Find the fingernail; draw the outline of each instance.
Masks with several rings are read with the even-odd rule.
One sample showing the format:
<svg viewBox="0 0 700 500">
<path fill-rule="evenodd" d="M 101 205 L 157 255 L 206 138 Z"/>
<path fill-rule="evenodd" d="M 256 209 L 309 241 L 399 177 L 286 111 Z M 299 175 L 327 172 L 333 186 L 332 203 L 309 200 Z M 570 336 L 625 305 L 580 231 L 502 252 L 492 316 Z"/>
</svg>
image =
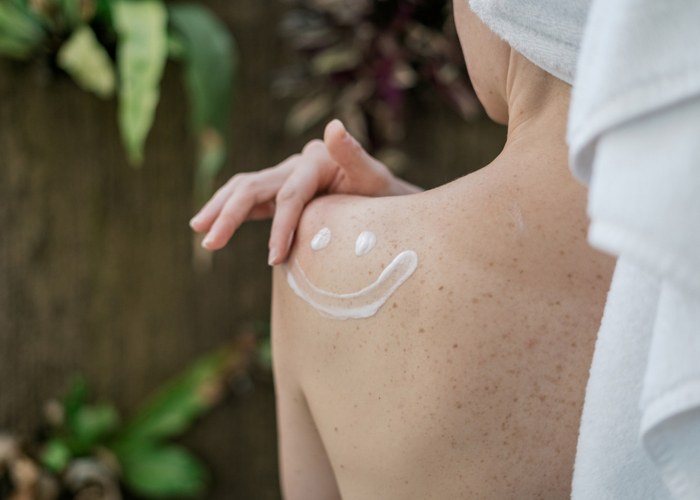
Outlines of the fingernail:
<svg viewBox="0 0 700 500">
<path fill-rule="evenodd" d="M 278 253 L 276 249 L 272 247 L 269 254 L 268 265 L 273 266 L 275 262 L 278 257 Z"/>
<path fill-rule="evenodd" d="M 196 216 L 189 221 L 189 226 L 192 228 L 194 228 L 194 226 L 198 221 L 198 217 Z"/>
<path fill-rule="evenodd" d="M 201 245 L 204 249 L 209 250 L 208 247 L 208 245 L 211 241 L 212 240 L 208 237 L 207 237 L 202 241 Z"/>
</svg>

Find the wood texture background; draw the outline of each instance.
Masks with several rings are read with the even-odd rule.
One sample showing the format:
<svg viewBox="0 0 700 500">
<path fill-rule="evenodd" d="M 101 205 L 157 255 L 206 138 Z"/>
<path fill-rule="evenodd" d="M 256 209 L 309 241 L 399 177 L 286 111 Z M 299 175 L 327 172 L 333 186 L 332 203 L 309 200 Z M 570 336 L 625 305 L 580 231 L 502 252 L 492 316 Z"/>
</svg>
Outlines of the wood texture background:
<svg viewBox="0 0 700 500">
<path fill-rule="evenodd" d="M 128 166 L 118 135 L 115 100 L 103 101 L 78 89 L 65 75 L 47 79 L 34 67 L 1 60 L 0 71 L 0 429 L 30 433 L 37 427 L 45 400 L 63 394 L 72 373 L 83 372 L 98 397 L 113 399 L 126 416 L 162 383 L 185 367 L 193 358 L 227 342 L 250 321 L 268 319 L 271 275 L 266 262 L 269 222 L 247 223 L 225 249 L 215 254 L 211 271 L 200 275 L 192 270 L 191 231 L 194 144 L 187 132 L 187 106 L 178 66 L 167 64 L 155 125 L 148 139 L 144 166 L 138 171 Z M 282 127 L 290 102 L 274 100 L 268 89 L 274 70 L 288 63 L 292 56 L 276 32 L 284 5 L 278 0 L 209 0 L 205 2 L 226 22 L 237 40 L 241 53 L 241 77 L 229 139 L 231 154 L 219 184 L 235 173 L 269 167 L 300 150 L 305 142 L 323 133 L 319 126 L 301 138 L 284 137 Z M 215 479 L 207 499 L 278 499 L 273 385 L 260 381 L 246 398 L 231 398 L 203 420 L 183 439 L 211 468 Z M 467 125 L 439 100 L 413 107 L 405 145 L 412 162 L 404 177 L 426 188 L 440 185 L 488 163 L 502 147 L 506 130 L 486 120 Z"/>
</svg>

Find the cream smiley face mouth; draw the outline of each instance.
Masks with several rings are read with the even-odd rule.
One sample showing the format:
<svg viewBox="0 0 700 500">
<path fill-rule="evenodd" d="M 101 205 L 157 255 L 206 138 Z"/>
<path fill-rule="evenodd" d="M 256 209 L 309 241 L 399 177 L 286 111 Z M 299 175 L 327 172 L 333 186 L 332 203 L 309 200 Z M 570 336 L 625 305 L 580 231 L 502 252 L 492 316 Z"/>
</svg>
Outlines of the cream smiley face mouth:
<svg viewBox="0 0 700 500">
<path fill-rule="evenodd" d="M 375 282 L 359 291 L 345 294 L 337 294 L 322 290 L 311 283 L 306 276 L 296 259 L 291 265 L 284 263 L 283 268 L 287 274 L 287 281 L 294 293 L 311 305 L 324 317 L 334 319 L 356 319 L 372 317 L 402 283 L 408 279 L 416 269 L 418 264 L 418 258 L 416 252 L 409 250 L 400 253 L 382 272 Z M 364 255 L 372 249 L 376 242 L 376 236 L 372 232 L 365 231 L 358 238 L 355 250 L 356 256 Z M 327 227 L 318 232 L 322 233 L 330 242 L 330 231 Z"/>
</svg>

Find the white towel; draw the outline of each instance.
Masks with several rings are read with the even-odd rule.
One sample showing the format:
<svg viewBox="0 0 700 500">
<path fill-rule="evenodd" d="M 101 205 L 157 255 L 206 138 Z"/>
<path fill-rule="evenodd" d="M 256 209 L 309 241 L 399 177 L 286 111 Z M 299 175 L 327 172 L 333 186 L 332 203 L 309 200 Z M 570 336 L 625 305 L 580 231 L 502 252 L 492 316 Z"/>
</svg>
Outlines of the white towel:
<svg viewBox="0 0 700 500">
<path fill-rule="evenodd" d="M 654 320 L 661 289 L 659 280 L 623 257 L 618 260 L 596 345 L 587 390 L 580 431 L 572 490 L 572 500 L 667 499 L 669 494 L 651 460 L 641 449 L 638 437 L 641 415 L 638 405 L 641 396 L 647 357 L 652 338 Z"/>
<path fill-rule="evenodd" d="M 576 500 L 669 498 L 700 499 L 700 2 L 693 0 L 594 0 L 583 42 L 572 98 L 568 136 L 572 169 L 583 181 L 590 181 L 589 212 L 592 221 L 588 239 L 593 245 L 619 256 L 637 270 L 617 271 L 599 336 L 613 336 L 617 330 L 625 342 L 612 349 L 608 343 L 598 342 L 591 372 L 577 456 L 573 496 Z M 636 488 L 625 493 L 624 489 L 610 490 L 600 476 L 624 463 L 641 472 L 635 480 Z M 619 273 L 653 276 L 660 288 L 655 300 L 634 295 L 634 287 L 620 285 Z M 639 437 L 633 442 L 628 434 L 625 445 L 601 455 L 594 444 L 629 425 Z M 634 392 L 638 407 L 631 406 L 629 397 L 611 396 L 614 386 L 600 381 L 620 377 L 638 377 Z M 656 473 L 643 463 L 645 450 L 657 469 Z M 618 355 L 623 348 L 637 353 L 636 357 Z M 659 492 L 659 477 L 668 489 Z M 639 311 L 655 311 L 652 317 Z M 606 399 L 606 405 L 592 403 Z M 607 359 L 603 366 L 595 360 Z"/>
<path fill-rule="evenodd" d="M 511 46 L 535 64 L 551 74 L 570 84 L 574 81 L 577 57 L 589 7 L 591 0 L 470 0 L 470 6 L 476 15 Z"/>
</svg>

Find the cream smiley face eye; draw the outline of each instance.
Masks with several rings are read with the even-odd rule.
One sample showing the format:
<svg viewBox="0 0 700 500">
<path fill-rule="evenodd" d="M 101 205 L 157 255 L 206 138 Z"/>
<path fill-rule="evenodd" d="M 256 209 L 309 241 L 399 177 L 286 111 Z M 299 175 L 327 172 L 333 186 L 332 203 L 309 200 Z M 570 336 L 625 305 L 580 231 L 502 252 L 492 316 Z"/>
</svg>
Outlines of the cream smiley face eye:
<svg viewBox="0 0 700 500">
<path fill-rule="evenodd" d="M 355 248 L 355 253 L 357 256 L 361 256 L 369 252 L 376 244 L 376 236 L 373 232 L 369 231 L 363 231 L 358 237 L 356 241 Z"/>
<path fill-rule="evenodd" d="M 325 248 L 330 242 L 331 237 L 331 233 L 330 228 L 324 227 L 315 235 L 311 242 L 311 248 L 316 251 Z"/>
<path fill-rule="evenodd" d="M 357 238 L 355 246 L 355 253 L 358 257 L 364 255 L 374 248 L 377 240 L 376 235 L 370 231 L 363 231 Z M 315 235 L 311 242 L 311 248 L 316 251 L 321 250 L 329 245 L 331 238 L 331 232 L 328 227 L 324 227 Z"/>
</svg>

